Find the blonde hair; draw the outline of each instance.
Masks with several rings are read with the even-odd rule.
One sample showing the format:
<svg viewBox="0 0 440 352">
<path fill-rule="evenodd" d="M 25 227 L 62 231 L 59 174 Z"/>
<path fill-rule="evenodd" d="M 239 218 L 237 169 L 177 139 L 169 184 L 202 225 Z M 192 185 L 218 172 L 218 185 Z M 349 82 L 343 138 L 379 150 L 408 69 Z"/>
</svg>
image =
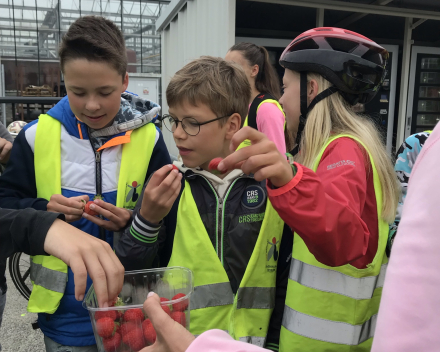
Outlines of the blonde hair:
<svg viewBox="0 0 440 352">
<path fill-rule="evenodd" d="M 335 93 L 318 103 L 310 112 L 301 139 L 301 153 L 298 154 L 297 161 L 308 168 L 313 168 L 315 162 L 321 150 L 328 140 L 332 135 L 347 134 L 357 138 L 363 143 L 370 154 L 374 162 L 382 189 L 382 219 L 390 223 L 394 221 L 399 198 L 400 190 L 393 168 L 391 157 L 387 154 L 379 133 L 375 126 L 367 117 L 361 116 L 355 113 L 352 108 L 343 98 L 339 93 Z M 310 73 L 308 76 L 308 82 L 312 79 L 316 80 L 318 84 L 320 92 L 331 86 L 331 83 L 318 74 Z"/>
<path fill-rule="evenodd" d="M 227 116 L 219 121 L 222 125 L 234 112 L 240 114 L 241 118 L 241 125 L 243 125 L 248 112 L 248 104 L 251 94 L 251 90 L 250 85 L 244 71 L 239 65 L 226 61 L 221 58 L 207 56 L 203 56 L 198 59 L 193 60 L 177 72 L 171 79 L 166 91 L 166 95 L 168 106 L 172 107 L 187 102 L 197 107 L 198 103 L 206 104 L 218 117 Z"/>
</svg>

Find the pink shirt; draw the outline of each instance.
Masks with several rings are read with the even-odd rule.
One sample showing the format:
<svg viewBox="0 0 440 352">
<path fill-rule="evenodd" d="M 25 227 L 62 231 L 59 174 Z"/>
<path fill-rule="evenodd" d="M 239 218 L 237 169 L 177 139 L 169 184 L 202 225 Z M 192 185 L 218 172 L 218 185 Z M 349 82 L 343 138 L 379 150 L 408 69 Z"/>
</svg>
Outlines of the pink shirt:
<svg viewBox="0 0 440 352">
<path fill-rule="evenodd" d="M 417 159 L 409 180 L 408 191 L 403 208 L 403 214 L 393 246 L 385 281 L 384 287 L 372 349 L 373 352 L 418 352 L 439 351 L 440 347 L 440 209 L 440 187 L 439 183 L 440 167 L 439 159 L 440 155 L 440 125 L 438 125 L 428 139 Z"/>
<path fill-rule="evenodd" d="M 205 332 L 195 339 L 188 348 L 185 352 L 270 352 L 270 351 L 256 346 L 251 344 L 234 340 L 234 339 L 225 332 L 221 330 L 210 330 Z"/>
<path fill-rule="evenodd" d="M 285 119 L 283 114 L 280 110 L 276 105 L 272 103 L 267 102 L 261 104 L 258 110 L 256 118 L 257 126 L 259 131 L 263 133 L 272 141 L 276 144 L 278 150 L 282 153 L 286 153 L 286 147 L 284 133 L 284 125 Z"/>
</svg>

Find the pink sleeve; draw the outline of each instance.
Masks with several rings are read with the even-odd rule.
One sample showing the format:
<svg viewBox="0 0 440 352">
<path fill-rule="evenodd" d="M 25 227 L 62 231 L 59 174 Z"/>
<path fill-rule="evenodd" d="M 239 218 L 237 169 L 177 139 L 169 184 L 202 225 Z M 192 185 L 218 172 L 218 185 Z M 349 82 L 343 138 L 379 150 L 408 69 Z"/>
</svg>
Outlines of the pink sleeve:
<svg viewBox="0 0 440 352">
<path fill-rule="evenodd" d="M 276 144 L 278 150 L 282 153 L 286 153 L 286 147 L 284 133 L 284 123 L 285 119 L 283 114 L 275 104 L 267 102 L 262 104 L 258 110 L 257 116 L 256 118 L 258 130 L 263 133 L 272 141 Z"/>
<path fill-rule="evenodd" d="M 191 345 L 187 348 L 186 352 L 270 352 L 270 351 L 256 346 L 254 345 L 238 341 L 235 340 L 231 337 L 225 332 L 220 330 L 210 330 L 205 332 L 195 339 Z"/>
<path fill-rule="evenodd" d="M 390 261 L 388 266 L 372 351 L 377 352 L 385 351 L 390 352 L 437 351 L 440 345 L 440 316 L 439 312 L 440 302 L 440 238 L 439 234 L 440 224 L 440 210 L 439 206 L 440 194 L 439 176 L 440 172 L 439 156 L 440 152 L 440 125 L 438 125 L 428 139 L 417 159 L 410 178 L 407 195 L 403 208 L 403 216 L 392 249 Z"/>
</svg>

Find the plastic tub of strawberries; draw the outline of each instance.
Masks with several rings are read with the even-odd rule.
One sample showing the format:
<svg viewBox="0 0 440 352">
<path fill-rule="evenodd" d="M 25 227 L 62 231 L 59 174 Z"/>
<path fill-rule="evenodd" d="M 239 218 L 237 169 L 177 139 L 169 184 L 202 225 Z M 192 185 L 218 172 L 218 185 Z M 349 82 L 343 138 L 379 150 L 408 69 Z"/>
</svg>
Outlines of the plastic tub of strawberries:
<svg viewBox="0 0 440 352">
<path fill-rule="evenodd" d="M 147 346 L 152 345 L 156 339 L 156 334 L 150 320 L 144 312 L 142 306 L 149 292 L 153 291 L 161 297 L 161 306 L 173 319 L 189 329 L 190 319 L 189 304 L 191 295 L 193 291 L 193 276 L 191 270 L 181 267 L 171 267 L 146 270 L 125 272 L 123 288 L 114 306 L 106 308 L 99 308 L 93 284 L 90 288 L 82 304 L 89 312 L 97 345 L 100 352 L 136 352 Z"/>
</svg>

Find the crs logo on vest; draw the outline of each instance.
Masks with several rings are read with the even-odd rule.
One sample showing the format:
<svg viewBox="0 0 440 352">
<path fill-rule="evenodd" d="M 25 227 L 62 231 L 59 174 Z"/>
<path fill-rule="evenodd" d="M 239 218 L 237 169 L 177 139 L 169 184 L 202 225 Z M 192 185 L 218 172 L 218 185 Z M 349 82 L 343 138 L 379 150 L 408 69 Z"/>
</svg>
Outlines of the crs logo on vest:
<svg viewBox="0 0 440 352">
<path fill-rule="evenodd" d="M 242 196 L 242 204 L 247 208 L 253 209 L 263 205 L 266 199 L 266 194 L 264 190 L 260 186 L 252 185 L 253 186 L 248 186 L 245 190 Z"/>
<path fill-rule="evenodd" d="M 139 195 L 137 192 L 138 188 L 142 186 L 143 185 L 136 182 L 138 181 L 133 181 L 131 185 L 127 184 L 126 185 L 126 195 L 125 202 L 128 203 L 135 203 L 139 197 Z"/>
<path fill-rule="evenodd" d="M 277 266 L 276 263 L 277 262 L 279 254 L 279 248 L 277 248 L 280 242 L 279 240 L 277 241 L 276 237 L 273 237 L 271 241 L 267 240 L 266 250 L 267 258 L 266 271 L 271 272 L 275 271 Z M 269 264 L 274 262 L 275 262 L 275 264 Z"/>
</svg>

